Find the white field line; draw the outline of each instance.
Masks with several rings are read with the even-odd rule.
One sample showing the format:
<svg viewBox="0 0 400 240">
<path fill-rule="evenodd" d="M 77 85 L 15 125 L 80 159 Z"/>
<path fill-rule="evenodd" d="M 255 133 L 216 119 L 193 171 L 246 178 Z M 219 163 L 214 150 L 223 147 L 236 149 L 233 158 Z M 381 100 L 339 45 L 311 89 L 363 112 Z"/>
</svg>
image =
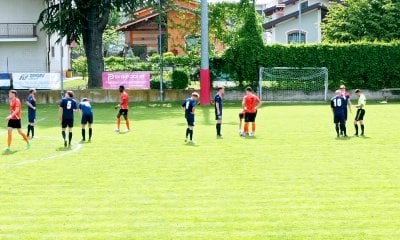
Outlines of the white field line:
<svg viewBox="0 0 400 240">
<path fill-rule="evenodd" d="M 66 155 L 77 152 L 78 151 L 82 148 L 82 144 L 78 144 L 76 148 L 75 148 L 70 151 L 66 151 L 59 154 L 55 154 L 47 157 L 39 158 L 41 159 L 29 160 L 24 161 L 14 164 L 14 166 L 21 166 L 31 164 L 42 161 L 53 159 L 60 157 L 66 156 Z"/>
</svg>

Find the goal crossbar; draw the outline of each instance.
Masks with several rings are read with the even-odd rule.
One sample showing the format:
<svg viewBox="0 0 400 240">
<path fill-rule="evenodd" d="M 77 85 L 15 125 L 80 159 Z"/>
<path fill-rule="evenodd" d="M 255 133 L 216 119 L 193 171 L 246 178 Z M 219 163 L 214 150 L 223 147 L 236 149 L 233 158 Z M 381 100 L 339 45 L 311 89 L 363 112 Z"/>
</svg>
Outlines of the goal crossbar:
<svg viewBox="0 0 400 240">
<path fill-rule="evenodd" d="M 327 101 L 328 85 L 328 69 L 325 67 L 305 67 L 301 68 L 287 67 L 273 67 L 269 68 L 259 67 L 259 82 L 258 93 L 261 99 L 267 91 L 271 94 L 276 92 L 275 96 L 279 92 L 282 101 L 289 100 L 294 100 L 289 95 L 295 95 L 301 92 L 306 93 L 303 97 L 305 99 L 298 99 L 295 101 L 309 100 L 310 96 L 310 93 L 317 93 L 313 100 L 317 99 Z M 323 95 L 320 98 L 319 95 Z M 302 98 L 300 95 L 299 98 Z"/>
</svg>

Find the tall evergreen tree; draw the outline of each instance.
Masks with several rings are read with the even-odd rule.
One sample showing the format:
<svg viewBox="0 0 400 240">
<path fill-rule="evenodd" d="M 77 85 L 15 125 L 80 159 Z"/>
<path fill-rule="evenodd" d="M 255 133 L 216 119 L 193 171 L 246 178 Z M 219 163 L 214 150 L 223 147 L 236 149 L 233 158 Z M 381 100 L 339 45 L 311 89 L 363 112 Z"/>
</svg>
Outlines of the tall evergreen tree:
<svg viewBox="0 0 400 240">
<path fill-rule="evenodd" d="M 236 77 L 239 82 L 240 86 L 243 86 L 243 82 L 245 81 L 249 82 L 251 86 L 257 86 L 259 72 L 258 69 L 261 64 L 260 60 L 264 50 L 264 45 L 262 37 L 262 28 L 259 19 L 255 10 L 254 2 L 250 2 L 249 0 L 242 0 L 240 3 L 240 7 L 244 13 L 244 23 L 238 31 L 237 39 L 232 43 L 230 48 L 226 51 L 225 56 L 231 68 L 231 71 L 235 73 Z"/>
</svg>

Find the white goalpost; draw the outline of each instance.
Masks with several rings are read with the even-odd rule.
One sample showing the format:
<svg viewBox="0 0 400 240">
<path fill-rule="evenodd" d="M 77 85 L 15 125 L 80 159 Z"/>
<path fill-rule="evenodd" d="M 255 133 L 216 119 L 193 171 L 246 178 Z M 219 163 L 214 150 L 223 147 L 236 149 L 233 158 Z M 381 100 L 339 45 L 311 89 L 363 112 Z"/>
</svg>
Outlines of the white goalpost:
<svg viewBox="0 0 400 240">
<path fill-rule="evenodd" d="M 259 70 L 259 95 L 262 100 L 273 101 L 327 101 L 328 85 L 328 69 L 324 67 L 305 67 L 301 68 L 285 67 L 275 67 L 267 68 L 261 67 Z"/>
</svg>

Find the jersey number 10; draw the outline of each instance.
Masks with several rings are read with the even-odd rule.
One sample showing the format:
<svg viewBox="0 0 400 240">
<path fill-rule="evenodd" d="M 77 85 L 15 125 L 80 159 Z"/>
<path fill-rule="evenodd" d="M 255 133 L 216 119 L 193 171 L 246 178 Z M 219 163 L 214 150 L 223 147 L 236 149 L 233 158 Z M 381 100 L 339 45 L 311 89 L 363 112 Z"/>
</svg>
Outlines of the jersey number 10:
<svg viewBox="0 0 400 240">
<path fill-rule="evenodd" d="M 341 107 L 342 105 L 342 101 L 339 97 L 338 99 L 333 99 L 334 107 Z"/>
</svg>

